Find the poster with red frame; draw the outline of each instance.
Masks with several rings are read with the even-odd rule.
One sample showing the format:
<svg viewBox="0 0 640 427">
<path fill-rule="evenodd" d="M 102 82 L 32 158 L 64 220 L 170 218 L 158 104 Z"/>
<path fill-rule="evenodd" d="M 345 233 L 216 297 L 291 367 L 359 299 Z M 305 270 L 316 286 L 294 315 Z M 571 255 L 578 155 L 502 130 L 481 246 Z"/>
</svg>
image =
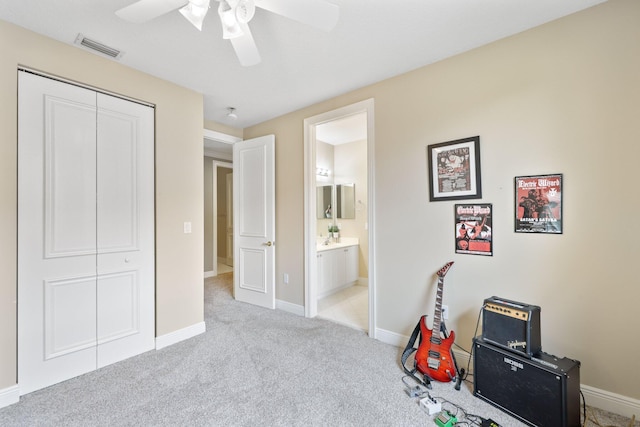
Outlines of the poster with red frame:
<svg viewBox="0 0 640 427">
<path fill-rule="evenodd" d="M 492 204 L 455 204 L 455 253 L 493 256 L 492 225 Z"/>
<path fill-rule="evenodd" d="M 562 194 L 563 174 L 551 174 L 549 175 L 539 175 L 515 177 L 515 232 L 532 233 L 562 234 L 563 230 L 562 209 Z"/>
</svg>

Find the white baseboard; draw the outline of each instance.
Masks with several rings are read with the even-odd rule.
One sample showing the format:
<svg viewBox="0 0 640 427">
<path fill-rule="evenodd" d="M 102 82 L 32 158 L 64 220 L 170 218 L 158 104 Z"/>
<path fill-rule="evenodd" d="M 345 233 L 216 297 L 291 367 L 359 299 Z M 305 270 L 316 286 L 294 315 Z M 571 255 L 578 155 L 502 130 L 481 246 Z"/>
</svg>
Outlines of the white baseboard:
<svg viewBox="0 0 640 427">
<path fill-rule="evenodd" d="M 19 400 L 20 395 L 19 394 L 19 385 L 15 385 L 10 387 L 0 390 L 0 408 L 1 408 L 17 403 Z"/>
<path fill-rule="evenodd" d="M 213 271 L 207 271 L 205 272 L 204 273 L 204 277 L 205 279 L 210 277 L 214 277 L 215 276 L 215 272 Z"/>
<path fill-rule="evenodd" d="M 291 313 L 296 315 L 304 317 L 305 313 L 304 306 L 296 304 L 281 300 L 276 300 L 276 309 Z"/>
<path fill-rule="evenodd" d="M 376 339 L 384 343 L 392 345 L 403 348 L 408 344 L 409 337 L 386 330 L 378 328 L 376 330 Z"/>
<path fill-rule="evenodd" d="M 587 405 L 602 409 L 611 412 L 630 418 L 635 415 L 637 420 L 640 415 L 640 400 L 635 399 L 625 396 L 599 389 L 586 385 L 581 384 L 581 390 L 583 393 Z"/>
<path fill-rule="evenodd" d="M 637 419 L 640 414 L 640 400 L 599 389 L 581 383 L 580 387 L 587 405 L 617 414 L 630 418 L 635 415 Z M 376 339 L 387 344 L 393 345 L 401 348 L 405 348 L 410 337 L 382 329 L 378 328 L 376 331 Z M 467 368 L 468 365 L 473 373 L 473 363 L 469 364 L 470 355 L 453 347 L 452 351 L 459 367 Z"/>
<path fill-rule="evenodd" d="M 206 331 L 206 327 L 205 322 L 201 322 L 190 326 L 161 336 L 156 337 L 155 343 L 156 343 L 155 347 L 157 351 L 158 350 L 188 339 L 203 333 Z"/>
</svg>

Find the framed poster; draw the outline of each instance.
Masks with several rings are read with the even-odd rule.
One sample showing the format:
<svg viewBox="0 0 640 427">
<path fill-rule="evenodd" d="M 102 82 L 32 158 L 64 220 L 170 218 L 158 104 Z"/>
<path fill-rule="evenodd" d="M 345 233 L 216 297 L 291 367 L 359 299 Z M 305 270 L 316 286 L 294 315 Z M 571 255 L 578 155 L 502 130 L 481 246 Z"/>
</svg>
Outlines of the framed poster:
<svg viewBox="0 0 640 427">
<path fill-rule="evenodd" d="M 492 204 L 455 204 L 455 253 L 493 256 L 492 231 Z"/>
<path fill-rule="evenodd" d="M 562 234 L 563 230 L 562 211 L 562 194 L 563 174 L 552 174 L 550 175 L 539 175 L 515 177 L 515 232 Z"/>
<path fill-rule="evenodd" d="M 471 137 L 427 146 L 428 156 L 428 165 L 430 181 L 430 201 L 469 199 L 482 198 L 481 185 L 480 156 L 479 145 L 479 136 Z"/>
</svg>

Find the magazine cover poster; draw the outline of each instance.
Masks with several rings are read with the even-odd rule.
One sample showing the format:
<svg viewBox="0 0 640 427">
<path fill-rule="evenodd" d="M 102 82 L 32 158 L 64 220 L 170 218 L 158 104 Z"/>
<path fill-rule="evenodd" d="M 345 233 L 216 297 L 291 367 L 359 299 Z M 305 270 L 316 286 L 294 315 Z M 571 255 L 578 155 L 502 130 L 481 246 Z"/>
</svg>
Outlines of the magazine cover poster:
<svg viewBox="0 0 640 427">
<path fill-rule="evenodd" d="M 470 254 L 491 256 L 493 254 L 492 235 L 492 204 L 455 204 L 455 252 L 462 254 Z"/>
<path fill-rule="evenodd" d="M 525 176 L 515 178 L 515 232 L 541 233 L 562 234 L 562 223 L 562 174 Z"/>
</svg>

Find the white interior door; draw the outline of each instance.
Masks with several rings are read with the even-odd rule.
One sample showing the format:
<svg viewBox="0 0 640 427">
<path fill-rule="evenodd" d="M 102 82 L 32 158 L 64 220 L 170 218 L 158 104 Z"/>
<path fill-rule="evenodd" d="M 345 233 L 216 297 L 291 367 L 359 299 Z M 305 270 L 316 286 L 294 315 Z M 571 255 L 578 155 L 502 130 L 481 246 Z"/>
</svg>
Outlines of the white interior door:
<svg viewBox="0 0 640 427">
<path fill-rule="evenodd" d="M 234 170 L 234 186 L 233 201 L 236 218 L 234 222 L 234 264 L 234 296 L 238 300 L 273 309 L 275 308 L 275 162 L 274 152 L 275 146 L 275 137 L 271 135 L 235 143 L 233 148 Z"/>
<path fill-rule="evenodd" d="M 19 72 L 18 209 L 18 380 L 21 395 L 81 374 L 153 347 L 154 333 L 153 175 L 153 112 L 137 116 L 131 111 L 115 111 L 115 105 L 127 101 L 113 100 L 94 91 L 24 72 Z"/>
</svg>

